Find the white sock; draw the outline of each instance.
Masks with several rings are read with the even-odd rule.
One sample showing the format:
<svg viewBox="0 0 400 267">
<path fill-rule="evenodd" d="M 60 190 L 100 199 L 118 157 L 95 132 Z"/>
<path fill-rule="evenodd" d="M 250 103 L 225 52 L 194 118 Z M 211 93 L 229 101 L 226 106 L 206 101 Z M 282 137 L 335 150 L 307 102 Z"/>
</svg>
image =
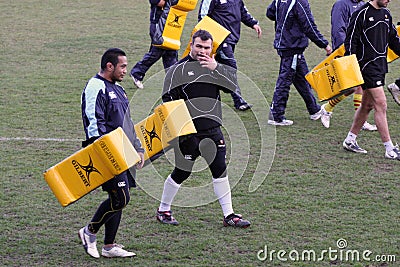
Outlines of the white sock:
<svg viewBox="0 0 400 267">
<path fill-rule="evenodd" d="M 218 199 L 222 209 L 224 216 L 225 217 L 233 213 L 234 213 L 232 206 L 231 193 L 228 177 L 227 175 L 226 177 L 220 178 L 213 178 L 213 183 L 214 191 Z"/>
<path fill-rule="evenodd" d="M 349 132 L 345 140 L 347 142 L 352 142 L 356 140 L 357 136 L 357 135 L 349 131 Z"/>
<path fill-rule="evenodd" d="M 167 179 L 165 180 L 163 192 L 159 208 L 158 210 L 161 211 L 170 211 L 172 202 L 180 187 L 180 184 L 178 184 L 172 179 L 170 175 L 169 175 Z"/>
<path fill-rule="evenodd" d="M 394 148 L 394 146 L 391 140 L 390 140 L 386 142 L 384 142 L 384 146 L 385 146 L 387 152 L 389 152 L 393 150 Z"/>
</svg>

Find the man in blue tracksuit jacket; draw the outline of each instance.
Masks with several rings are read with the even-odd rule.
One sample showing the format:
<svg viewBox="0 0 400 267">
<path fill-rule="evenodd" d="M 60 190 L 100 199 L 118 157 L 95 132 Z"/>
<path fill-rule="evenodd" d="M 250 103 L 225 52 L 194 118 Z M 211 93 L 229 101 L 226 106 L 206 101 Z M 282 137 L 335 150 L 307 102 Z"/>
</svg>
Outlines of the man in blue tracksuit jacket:
<svg viewBox="0 0 400 267">
<path fill-rule="evenodd" d="M 110 48 L 103 55 L 101 59 L 101 68 L 99 72 L 88 81 L 82 93 L 81 100 L 82 119 L 86 137 L 83 146 L 87 146 L 100 137 L 109 133 L 119 127 L 123 129 L 134 147 L 140 156 L 142 160 L 135 166 L 139 169 L 143 167 L 144 159 L 144 151 L 139 140 L 136 135 L 130 114 L 129 101 L 124 89 L 120 84 L 127 72 L 127 60 L 126 53 L 118 48 Z M 130 195 L 129 191 L 130 187 L 134 185 L 134 179 L 135 171 L 132 167 L 132 174 L 129 170 L 125 171 L 109 180 L 102 185 L 102 189 L 108 193 L 108 198 L 101 203 L 98 207 L 90 222 L 84 227 L 79 230 L 79 236 L 86 253 L 95 258 L 100 257 L 96 244 L 96 234 L 104 225 L 104 244 L 101 255 L 105 257 L 132 257 L 136 254 L 125 250 L 119 245 L 115 244 L 115 238 L 121 221 L 122 211 L 130 201 Z"/>
<path fill-rule="evenodd" d="M 334 4 L 331 11 L 331 38 L 332 46 L 333 50 L 335 50 L 342 45 L 346 37 L 346 31 L 349 21 L 350 17 L 353 12 L 365 3 L 361 0 L 337 0 Z"/>
<path fill-rule="evenodd" d="M 199 22 L 204 16 L 208 16 L 213 19 L 225 28 L 231 32 L 221 45 L 216 55 L 216 59 L 219 63 L 227 65 L 237 70 L 237 64 L 234 55 L 235 46 L 239 41 L 240 38 L 241 24 L 242 23 L 256 31 L 259 37 L 261 37 L 262 31 L 256 19 L 249 13 L 242 0 L 202 0 L 200 4 L 198 18 Z M 251 105 L 246 102 L 242 97 L 240 88 L 237 85 L 236 92 L 231 92 L 231 94 L 235 108 L 239 110 L 244 111 L 251 108 Z"/>
<path fill-rule="evenodd" d="M 167 69 L 171 66 L 176 63 L 178 58 L 178 54 L 176 50 L 171 50 L 158 47 L 152 44 L 157 44 L 156 36 L 161 36 L 163 28 L 157 27 L 157 23 L 158 24 L 164 12 L 169 11 L 169 7 L 177 1 L 175 1 L 172 3 L 167 0 L 149 0 L 150 6 L 150 29 L 149 33 L 151 38 L 151 43 L 150 47 L 149 52 L 146 53 L 141 61 L 137 62 L 130 72 L 130 75 L 132 78 L 136 87 L 143 90 L 143 86 L 142 82 L 146 73 L 150 68 L 153 65 L 162 57 L 164 69 Z"/>
<path fill-rule="evenodd" d="M 307 0 L 274 0 L 267 8 L 266 16 L 271 20 L 275 22 L 275 32 L 274 47 L 281 58 L 279 76 L 277 80 L 270 111 L 270 117 L 268 123 L 272 125 L 280 125 L 284 126 L 293 124 L 293 121 L 285 119 L 285 110 L 289 95 L 290 86 L 293 83 L 303 99 L 312 120 L 317 120 L 321 117 L 320 107 L 317 103 L 310 86 L 304 76 L 309 72 L 307 64 L 303 54 L 309 43 L 308 38 L 319 47 L 325 49 L 328 55 L 332 52 L 332 49 L 326 40 L 318 30 L 316 25 Z"/>
</svg>

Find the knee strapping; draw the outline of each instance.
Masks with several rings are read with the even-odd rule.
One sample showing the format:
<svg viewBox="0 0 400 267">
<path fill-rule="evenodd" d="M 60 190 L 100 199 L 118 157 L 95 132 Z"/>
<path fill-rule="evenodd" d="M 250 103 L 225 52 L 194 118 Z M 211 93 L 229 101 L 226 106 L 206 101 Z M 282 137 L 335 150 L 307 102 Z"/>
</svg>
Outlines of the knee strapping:
<svg viewBox="0 0 400 267">
<path fill-rule="evenodd" d="M 128 190 L 120 189 L 121 190 L 116 190 L 109 193 L 110 200 L 111 202 L 111 206 L 113 210 L 118 210 L 122 209 L 129 203 L 130 199 L 130 195 Z"/>
</svg>

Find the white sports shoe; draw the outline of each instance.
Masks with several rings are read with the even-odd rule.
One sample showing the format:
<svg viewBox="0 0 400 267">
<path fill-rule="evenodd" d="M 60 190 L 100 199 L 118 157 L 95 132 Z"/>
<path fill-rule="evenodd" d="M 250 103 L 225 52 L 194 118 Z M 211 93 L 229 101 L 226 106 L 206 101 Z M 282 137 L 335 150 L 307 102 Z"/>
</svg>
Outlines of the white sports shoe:
<svg viewBox="0 0 400 267">
<path fill-rule="evenodd" d="M 369 123 L 366 121 L 365 122 L 363 126 L 362 125 L 362 130 L 373 131 L 377 131 L 377 126 Z"/>
<path fill-rule="evenodd" d="M 399 105 L 400 105 L 400 88 L 394 83 L 388 85 L 388 89 L 391 94 L 392 95 L 395 102 Z"/>
<path fill-rule="evenodd" d="M 329 128 L 330 126 L 330 121 L 332 114 L 332 112 L 327 112 L 325 108 L 326 104 L 325 104 L 321 106 L 321 110 L 322 112 L 321 117 L 321 121 L 324 127 Z"/>
<path fill-rule="evenodd" d="M 310 119 L 315 121 L 316 120 L 320 119 L 322 114 L 322 106 L 321 109 L 317 112 L 311 115 L 310 114 Z"/>
<path fill-rule="evenodd" d="M 357 153 L 365 154 L 368 152 L 357 145 L 357 141 L 353 140 L 355 141 L 346 142 L 346 140 L 344 140 L 343 145 L 343 147 L 345 150 Z"/>
<path fill-rule="evenodd" d="M 134 83 L 137 88 L 142 89 L 144 88 L 144 86 L 142 82 L 133 76 L 131 74 L 132 79 Z"/>
<path fill-rule="evenodd" d="M 135 253 L 124 250 L 122 245 L 117 244 L 113 244 L 115 245 L 109 250 L 106 250 L 103 246 L 102 251 L 102 256 L 105 257 L 109 258 L 122 257 L 133 257 L 137 255 Z"/>
<path fill-rule="evenodd" d="M 385 158 L 390 159 L 395 159 L 400 160 L 400 151 L 398 145 L 396 145 L 393 150 L 392 150 L 388 152 L 386 150 L 385 157 Z"/>
<path fill-rule="evenodd" d="M 268 120 L 268 124 L 270 125 L 279 126 L 289 126 L 293 124 L 293 121 L 285 119 L 283 120 L 280 122 L 279 122 L 272 120 Z"/>
<path fill-rule="evenodd" d="M 96 235 L 92 234 L 87 234 L 85 230 L 86 226 L 79 230 L 78 234 L 82 242 L 84 248 L 87 254 L 88 254 L 94 258 L 100 258 L 99 252 L 98 252 L 96 244 Z"/>
</svg>

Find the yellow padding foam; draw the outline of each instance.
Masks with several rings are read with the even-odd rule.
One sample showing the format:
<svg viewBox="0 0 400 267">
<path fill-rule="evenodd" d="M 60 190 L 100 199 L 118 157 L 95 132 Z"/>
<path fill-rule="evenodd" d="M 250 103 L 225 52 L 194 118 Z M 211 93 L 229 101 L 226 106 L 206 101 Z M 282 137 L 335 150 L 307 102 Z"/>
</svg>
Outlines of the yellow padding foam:
<svg viewBox="0 0 400 267">
<path fill-rule="evenodd" d="M 184 11 L 190 11 L 194 10 L 197 4 L 197 0 L 179 0 L 177 4 L 173 6 L 175 8 Z"/>
<path fill-rule="evenodd" d="M 160 45 L 153 45 L 155 46 L 167 49 L 175 50 L 179 50 L 181 44 L 180 40 L 183 30 L 187 15 L 188 12 L 196 8 L 197 0 L 179 0 L 178 3 L 170 8 L 164 27 L 162 35 L 163 39 L 163 43 Z"/>
<path fill-rule="evenodd" d="M 44 173 L 44 177 L 49 186 L 62 206 L 66 206 L 76 201 L 115 176 L 127 170 L 138 162 L 141 159 L 121 127 L 101 137 L 91 144 L 75 153 L 61 162 L 50 168 Z M 196 133 L 196 130 L 184 100 L 176 100 L 159 105 L 154 109 L 154 113 L 144 120 L 135 125 L 135 130 L 145 150 L 145 161 L 170 146 L 170 142 L 179 136 Z"/>
<path fill-rule="evenodd" d="M 344 57 L 345 51 L 343 43 L 342 45 L 317 65 L 305 76 L 310 85 L 317 93 L 319 100 L 323 101 L 331 99 L 336 97 L 343 93 L 347 89 L 364 83 L 355 54 L 352 60 L 351 58 L 348 59 L 340 60 L 340 58 Z M 399 58 L 399 55 L 395 54 L 391 49 L 388 49 L 387 62 L 389 63 Z M 400 24 L 396 28 L 399 36 L 400 34 Z"/>
<path fill-rule="evenodd" d="M 101 137 L 91 144 L 75 153 L 61 162 L 50 168 L 44 174 L 44 178 L 62 206 L 66 206 L 74 202 L 112 178 L 117 175 L 128 169 L 138 162 L 141 159 L 121 127 Z"/>
<path fill-rule="evenodd" d="M 343 44 L 339 47 L 328 56 L 311 70 L 311 71 L 315 71 L 320 69 L 331 64 L 332 60 L 333 60 L 340 57 L 344 56 L 345 52 L 345 49 Z"/>
<path fill-rule="evenodd" d="M 399 59 L 399 55 L 395 54 L 389 47 L 387 57 L 387 62 L 389 63 L 397 59 L 398 57 Z M 396 25 L 397 32 L 400 37 L 400 25 L 398 25 L 397 27 Z"/>
<path fill-rule="evenodd" d="M 199 30 L 205 30 L 209 32 L 212 36 L 213 38 L 213 49 L 211 55 L 215 54 L 218 48 L 223 42 L 230 33 L 231 32 L 211 18 L 207 16 L 205 16 L 194 28 L 192 31 L 190 40 L 182 56 L 182 58 L 187 56 L 189 54 L 190 50 L 190 42 L 194 33 Z"/>
<path fill-rule="evenodd" d="M 345 56 L 333 59 L 330 63 L 325 66 L 318 69 L 314 69 L 305 76 L 307 80 L 316 92 L 320 101 L 328 100 L 336 97 L 343 93 L 348 89 L 362 84 L 364 83 L 357 60 L 356 56 L 354 54 L 349 56 Z M 324 63 L 328 63 L 327 61 Z"/>
<path fill-rule="evenodd" d="M 163 150 L 169 147 L 171 141 L 180 136 L 196 133 L 196 130 L 189 112 L 183 99 L 164 103 L 156 107 L 153 114 L 136 124 L 135 125 L 135 130 L 145 150 L 145 160 L 149 159 Z"/>
</svg>

